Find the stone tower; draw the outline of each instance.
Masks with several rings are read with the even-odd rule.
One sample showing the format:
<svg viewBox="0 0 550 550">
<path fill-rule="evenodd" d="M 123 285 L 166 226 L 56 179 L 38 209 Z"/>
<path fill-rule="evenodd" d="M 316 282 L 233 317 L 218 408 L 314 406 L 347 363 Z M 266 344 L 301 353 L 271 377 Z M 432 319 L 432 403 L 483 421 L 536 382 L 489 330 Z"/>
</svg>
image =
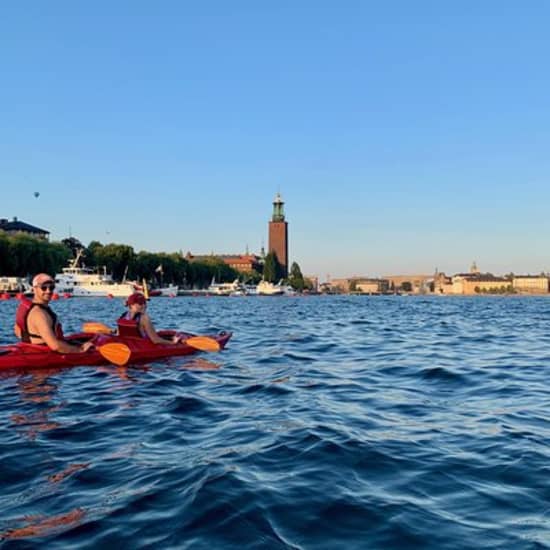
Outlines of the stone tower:
<svg viewBox="0 0 550 550">
<path fill-rule="evenodd" d="M 273 213 L 271 221 L 269 223 L 269 252 L 275 252 L 283 270 L 284 277 L 288 277 L 288 224 L 285 220 L 284 211 L 284 202 L 278 192 L 273 202 Z"/>
</svg>

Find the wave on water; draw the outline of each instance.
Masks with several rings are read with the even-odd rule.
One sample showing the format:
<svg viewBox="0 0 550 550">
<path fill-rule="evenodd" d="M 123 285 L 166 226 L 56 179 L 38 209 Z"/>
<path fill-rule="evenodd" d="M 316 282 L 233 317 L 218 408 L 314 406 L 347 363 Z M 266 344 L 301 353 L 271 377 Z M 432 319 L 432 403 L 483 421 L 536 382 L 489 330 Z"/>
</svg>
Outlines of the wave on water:
<svg viewBox="0 0 550 550">
<path fill-rule="evenodd" d="M 215 330 L 232 330 L 234 335 L 225 351 L 126 367 L 79 367 L 62 370 L 2 373 L 0 403 L 4 413 L 0 425 L 0 548 L 258 548 L 327 549 L 372 548 L 419 549 L 496 548 L 523 549 L 550 548 L 550 451 L 549 394 L 546 372 L 550 358 L 550 301 L 544 298 L 342 297 L 306 297 L 152 300 L 149 308 L 156 325 L 199 333 Z M 62 300 L 54 305 L 69 330 L 77 330 L 85 319 L 112 323 L 122 307 L 118 300 Z M 0 340 L 10 342 L 14 303 L 0 303 Z"/>
</svg>

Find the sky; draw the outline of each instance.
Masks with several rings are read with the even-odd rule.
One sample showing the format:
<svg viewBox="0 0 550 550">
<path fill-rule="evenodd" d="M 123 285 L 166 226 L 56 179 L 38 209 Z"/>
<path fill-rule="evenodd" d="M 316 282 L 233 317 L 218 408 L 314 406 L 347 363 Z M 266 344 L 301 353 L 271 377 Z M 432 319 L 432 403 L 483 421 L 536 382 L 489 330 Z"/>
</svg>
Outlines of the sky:
<svg viewBox="0 0 550 550">
<path fill-rule="evenodd" d="M 0 28 L 0 218 L 17 218 L 50 231 L 52 241 L 74 236 L 87 245 L 91 240 L 129 244 L 137 250 L 203 253 L 257 253 L 268 244 L 268 225 L 276 192 L 282 194 L 289 228 L 289 257 L 307 274 L 326 277 L 371 276 L 465 272 L 475 260 L 480 270 L 497 274 L 550 272 L 550 70 L 549 1 L 435 1 L 304 0 L 104 1 L 24 1 L 3 3 Z"/>
</svg>

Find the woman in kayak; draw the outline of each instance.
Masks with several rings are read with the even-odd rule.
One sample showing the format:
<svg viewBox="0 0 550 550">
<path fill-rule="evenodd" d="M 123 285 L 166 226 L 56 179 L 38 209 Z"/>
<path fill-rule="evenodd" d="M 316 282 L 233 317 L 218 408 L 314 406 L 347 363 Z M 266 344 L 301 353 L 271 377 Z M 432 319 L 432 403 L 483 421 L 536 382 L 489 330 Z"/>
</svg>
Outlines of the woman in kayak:
<svg viewBox="0 0 550 550">
<path fill-rule="evenodd" d="M 147 301 L 144 295 L 140 293 L 134 293 L 128 297 L 126 304 L 128 307 L 128 311 L 122 314 L 117 322 L 118 328 L 118 335 L 126 337 L 136 337 L 147 338 L 156 344 L 177 344 L 184 340 L 182 336 L 175 334 L 170 341 L 158 335 L 149 316 L 146 312 Z"/>
<path fill-rule="evenodd" d="M 64 340 L 61 325 L 58 321 L 57 316 L 49 306 L 55 287 L 55 283 L 51 276 L 43 272 L 34 277 L 32 282 L 33 296 L 32 302 L 26 299 L 22 300 L 16 313 L 16 322 L 14 328 L 15 335 L 24 342 L 33 344 L 46 345 L 53 351 L 61 353 L 84 353 L 94 346 L 91 342 L 86 342 L 79 346 L 68 343 Z"/>
</svg>

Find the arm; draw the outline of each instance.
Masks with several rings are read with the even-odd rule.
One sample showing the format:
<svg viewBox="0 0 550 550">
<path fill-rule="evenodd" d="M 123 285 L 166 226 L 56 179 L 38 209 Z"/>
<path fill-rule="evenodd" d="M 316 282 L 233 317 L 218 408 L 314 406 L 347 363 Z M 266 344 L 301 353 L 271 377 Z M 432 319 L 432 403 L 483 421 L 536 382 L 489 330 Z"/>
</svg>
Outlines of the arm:
<svg viewBox="0 0 550 550">
<path fill-rule="evenodd" d="M 29 330 L 34 333 L 38 334 L 51 350 L 60 353 L 82 353 L 94 346 L 91 342 L 87 342 L 80 346 L 76 346 L 62 340 L 58 339 L 52 329 L 49 318 L 46 313 L 35 308 L 29 315 L 28 320 Z"/>
<path fill-rule="evenodd" d="M 156 332 L 148 314 L 144 312 L 140 319 L 140 327 L 142 330 L 153 343 L 158 344 L 173 344 L 174 342 L 170 340 L 165 339 L 159 336 Z"/>
</svg>

